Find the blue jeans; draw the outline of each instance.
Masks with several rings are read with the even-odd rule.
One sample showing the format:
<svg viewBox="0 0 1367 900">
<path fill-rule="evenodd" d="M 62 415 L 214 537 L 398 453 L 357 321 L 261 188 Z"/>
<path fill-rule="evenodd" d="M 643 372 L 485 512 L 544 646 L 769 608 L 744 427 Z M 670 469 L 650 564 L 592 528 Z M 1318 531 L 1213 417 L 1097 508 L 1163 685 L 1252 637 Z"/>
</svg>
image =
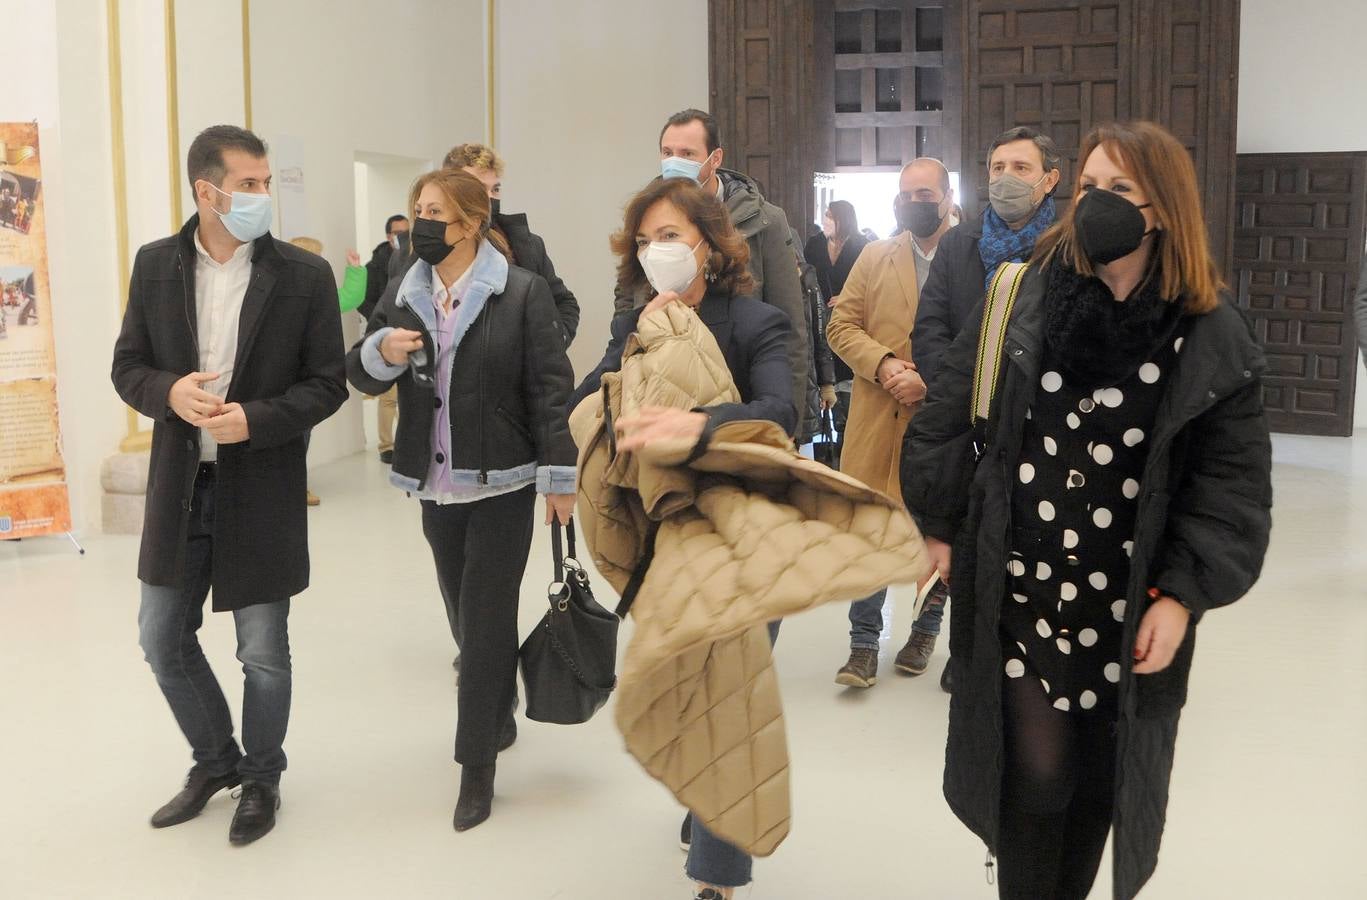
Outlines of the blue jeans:
<svg viewBox="0 0 1367 900">
<path fill-rule="evenodd" d="M 882 610 L 888 590 L 884 588 L 869 597 L 852 603 L 849 612 L 851 649 L 877 649 L 884 624 Z M 925 603 L 920 615 L 913 624 L 913 631 L 938 636 L 940 632 L 947 595 L 942 582 L 937 582 Z"/>
<path fill-rule="evenodd" d="M 709 831 L 698 819 L 691 815 L 691 840 L 686 866 L 686 873 L 692 880 L 717 887 L 739 887 L 750 883 L 752 879 L 752 857 Z M 769 635 L 772 643 L 776 642 L 782 620 L 769 623 Z"/>
<path fill-rule="evenodd" d="M 243 780 L 277 784 L 287 763 L 283 747 L 291 704 L 292 680 L 287 625 L 289 598 L 254 605 L 234 611 L 239 658 L 246 678 L 242 710 L 244 755 L 234 738 L 232 719 L 225 697 L 196 637 L 203 620 L 203 605 L 211 587 L 214 499 L 214 478 L 201 476 L 196 483 L 186 550 L 186 565 L 181 587 L 142 584 L 138 620 L 140 645 L 176 720 L 191 747 L 196 767 L 215 777 L 236 772 Z"/>
</svg>

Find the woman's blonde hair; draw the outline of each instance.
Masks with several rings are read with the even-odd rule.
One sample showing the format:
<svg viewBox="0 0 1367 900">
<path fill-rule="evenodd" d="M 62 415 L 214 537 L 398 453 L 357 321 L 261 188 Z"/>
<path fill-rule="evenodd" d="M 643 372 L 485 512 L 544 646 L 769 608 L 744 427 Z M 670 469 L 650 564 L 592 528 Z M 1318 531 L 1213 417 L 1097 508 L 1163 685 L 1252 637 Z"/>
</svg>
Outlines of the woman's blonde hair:
<svg viewBox="0 0 1367 900">
<path fill-rule="evenodd" d="M 1160 294 L 1169 301 L 1181 300 L 1187 313 L 1204 314 L 1217 308 L 1224 285 L 1210 251 L 1200 194 L 1191 157 L 1185 147 L 1166 129 L 1152 122 L 1138 121 L 1100 125 L 1091 131 L 1081 145 L 1073 206 L 1036 242 L 1033 260 L 1044 265 L 1057 256 L 1080 274 L 1092 277 L 1095 268 L 1080 251 L 1074 217 L 1077 202 L 1082 198 L 1081 171 L 1095 148 L 1102 147 L 1121 169 L 1131 176 L 1150 203 L 1159 231 L 1154 234 L 1155 247 L 1144 283 L 1161 269 Z"/>
<path fill-rule="evenodd" d="M 322 242 L 315 238 L 306 236 L 297 236 L 289 240 L 289 243 L 306 251 L 318 255 L 322 256 L 323 247 Z"/>
<path fill-rule="evenodd" d="M 488 240 L 506 258 L 510 258 L 510 250 L 504 236 L 496 229 L 491 230 L 491 212 L 486 186 L 472 175 L 459 169 L 448 169 L 429 172 L 418 177 L 411 188 L 408 209 L 416 215 L 418 199 L 423 189 L 430 184 L 437 187 L 446 201 L 452 206 L 459 221 L 465 224 L 478 226 L 480 237 Z"/>
</svg>

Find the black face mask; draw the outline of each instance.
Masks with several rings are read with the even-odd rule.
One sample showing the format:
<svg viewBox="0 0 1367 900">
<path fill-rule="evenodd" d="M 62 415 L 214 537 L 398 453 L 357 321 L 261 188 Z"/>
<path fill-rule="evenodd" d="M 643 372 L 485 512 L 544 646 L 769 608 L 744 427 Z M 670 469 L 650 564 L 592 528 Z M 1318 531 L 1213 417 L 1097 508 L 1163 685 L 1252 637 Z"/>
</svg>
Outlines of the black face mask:
<svg viewBox="0 0 1367 900">
<path fill-rule="evenodd" d="M 932 201 L 900 201 L 895 204 L 895 215 L 899 227 L 920 238 L 928 238 L 938 230 L 944 219 L 939 210 L 939 203 Z"/>
<path fill-rule="evenodd" d="M 411 239 L 413 251 L 420 259 L 434 266 L 442 262 L 454 250 L 454 245 L 445 243 L 444 236 L 449 223 L 418 217 L 413 222 L 411 228 Z"/>
<path fill-rule="evenodd" d="M 494 197 L 490 199 L 491 216 L 496 216 L 500 215 L 501 207 L 501 198 Z"/>
<path fill-rule="evenodd" d="M 1145 237 L 1157 229 L 1145 231 L 1146 222 L 1140 210 L 1152 204 L 1136 205 L 1112 191 L 1091 187 L 1077 202 L 1074 212 L 1074 222 L 1080 251 L 1093 264 L 1105 265 L 1128 255 L 1138 249 Z"/>
</svg>

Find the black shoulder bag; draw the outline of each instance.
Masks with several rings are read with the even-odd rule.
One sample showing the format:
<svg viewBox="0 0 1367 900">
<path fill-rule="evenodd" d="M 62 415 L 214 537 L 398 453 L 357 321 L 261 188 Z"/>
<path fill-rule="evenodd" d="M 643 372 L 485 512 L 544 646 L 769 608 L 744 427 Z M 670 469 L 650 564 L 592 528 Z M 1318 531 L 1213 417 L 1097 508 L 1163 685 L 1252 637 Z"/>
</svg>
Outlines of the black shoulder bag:
<svg viewBox="0 0 1367 900">
<path fill-rule="evenodd" d="M 595 602 L 586 573 L 577 560 L 573 522 L 568 527 L 568 558 L 562 552 L 562 526 L 556 521 L 552 527 L 554 573 L 549 592 L 549 610 L 520 648 L 519 655 L 527 701 L 526 714 L 529 719 L 556 724 L 578 724 L 586 722 L 605 704 L 615 686 L 616 643 L 619 618 Z"/>
</svg>

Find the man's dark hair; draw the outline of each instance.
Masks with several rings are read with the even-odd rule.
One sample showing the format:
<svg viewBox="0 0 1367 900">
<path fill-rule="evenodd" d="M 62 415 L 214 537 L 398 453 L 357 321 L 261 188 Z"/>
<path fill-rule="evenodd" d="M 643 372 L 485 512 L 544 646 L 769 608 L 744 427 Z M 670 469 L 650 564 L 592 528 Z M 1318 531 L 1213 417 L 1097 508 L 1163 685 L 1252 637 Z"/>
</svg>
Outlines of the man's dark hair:
<svg viewBox="0 0 1367 900">
<path fill-rule="evenodd" d="M 1045 173 L 1060 168 L 1061 157 L 1053 140 L 1036 129 L 1028 126 L 1019 126 L 1007 130 L 998 135 L 989 148 L 987 157 L 990 165 L 991 158 L 996 149 L 1006 144 L 1022 140 L 1028 140 L 1034 143 L 1041 153 Z"/>
<path fill-rule="evenodd" d="M 187 155 L 187 173 L 192 189 L 196 181 L 205 180 L 216 186 L 220 185 L 226 173 L 226 167 L 223 157 L 224 150 L 240 150 L 255 158 L 261 158 L 267 155 L 267 146 L 259 137 L 249 130 L 234 125 L 215 125 L 202 130 L 192 142 Z"/>
<path fill-rule="evenodd" d="M 392 225 L 397 222 L 401 221 L 408 222 L 407 216 L 400 214 L 391 215 L 386 221 L 385 226 L 385 234 L 389 236 L 392 232 Z"/>
<path fill-rule="evenodd" d="M 721 145 L 718 126 L 715 119 L 707 112 L 694 108 L 690 108 L 673 114 L 663 126 L 656 144 L 662 142 L 664 133 L 669 127 L 686 125 L 695 121 L 701 122 L 705 130 L 707 151 L 710 155 Z"/>
</svg>

